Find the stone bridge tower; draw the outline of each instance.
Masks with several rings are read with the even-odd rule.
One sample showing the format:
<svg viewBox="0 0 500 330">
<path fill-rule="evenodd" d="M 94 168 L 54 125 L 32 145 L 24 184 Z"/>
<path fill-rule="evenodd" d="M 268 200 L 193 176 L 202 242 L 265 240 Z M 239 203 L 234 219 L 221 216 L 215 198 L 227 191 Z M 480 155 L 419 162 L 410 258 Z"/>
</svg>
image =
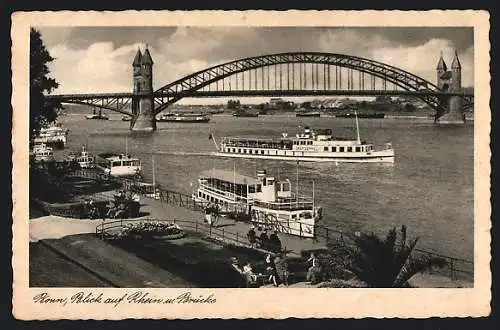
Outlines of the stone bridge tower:
<svg viewBox="0 0 500 330">
<path fill-rule="evenodd" d="M 440 90 L 444 92 L 462 92 L 461 79 L 461 65 L 456 50 L 450 71 L 448 71 L 446 64 L 443 59 L 442 54 L 441 55 L 436 69 L 437 73 L 437 85 Z M 437 113 L 435 121 L 441 124 L 462 124 L 465 122 L 464 115 L 462 112 L 462 96 L 451 96 L 443 99 L 441 103 L 442 108 L 446 110 Z"/>
<path fill-rule="evenodd" d="M 132 103 L 132 111 L 134 115 L 131 122 L 131 130 L 133 131 L 150 132 L 156 130 L 156 123 L 154 111 L 153 82 L 153 61 L 147 47 L 147 45 L 143 55 L 139 48 L 137 52 L 132 64 L 133 70 L 133 91 L 134 95 Z"/>
</svg>

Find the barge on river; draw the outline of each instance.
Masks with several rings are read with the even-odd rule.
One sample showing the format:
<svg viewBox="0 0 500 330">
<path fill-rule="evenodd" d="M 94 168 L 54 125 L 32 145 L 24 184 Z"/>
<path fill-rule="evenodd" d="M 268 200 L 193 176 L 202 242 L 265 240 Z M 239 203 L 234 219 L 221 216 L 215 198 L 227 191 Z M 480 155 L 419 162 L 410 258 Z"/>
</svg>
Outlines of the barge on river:
<svg viewBox="0 0 500 330">
<path fill-rule="evenodd" d="M 282 233 L 304 237 L 314 237 L 316 224 L 322 217 L 322 208 L 314 205 L 314 197 L 299 196 L 298 192 L 292 192 L 292 186 L 289 180 L 281 181 L 271 176 L 266 175 L 266 171 L 257 171 L 257 178 L 245 176 L 235 172 L 220 170 L 212 170 L 203 173 L 199 178 L 197 191 L 192 196 L 193 200 L 203 203 L 209 203 L 213 205 L 217 205 L 220 211 L 240 215 L 244 215 L 253 223 Z"/>
<path fill-rule="evenodd" d="M 218 144 L 212 133 L 209 137 L 214 140 L 217 150 L 214 155 L 218 156 L 244 158 L 253 158 L 279 160 L 310 161 L 311 162 L 355 162 L 359 163 L 368 162 L 382 162 L 393 163 L 394 159 L 395 153 L 390 142 L 385 143 L 385 148 L 375 149 L 372 144 L 360 140 L 359 133 L 358 122 L 356 117 L 357 135 L 357 139 L 341 138 L 337 138 L 332 135 L 332 129 L 327 129 L 315 130 L 305 127 L 304 132 L 293 137 L 289 137 L 284 132 L 281 138 L 267 138 L 223 137 Z"/>
<path fill-rule="evenodd" d="M 210 117 L 207 114 L 203 113 L 193 113 L 175 114 L 169 113 L 171 114 L 164 114 L 158 117 L 157 120 L 159 122 L 167 122 L 188 123 L 207 123 L 210 121 Z"/>
</svg>

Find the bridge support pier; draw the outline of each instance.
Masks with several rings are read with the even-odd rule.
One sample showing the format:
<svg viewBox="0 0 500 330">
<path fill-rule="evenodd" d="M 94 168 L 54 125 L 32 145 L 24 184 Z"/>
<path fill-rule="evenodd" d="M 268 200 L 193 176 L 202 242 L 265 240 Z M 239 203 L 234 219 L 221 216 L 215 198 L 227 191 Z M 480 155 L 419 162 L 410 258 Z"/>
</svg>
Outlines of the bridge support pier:
<svg viewBox="0 0 500 330">
<path fill-rule="evenodd" d="M 465 115 L 461 112 L 462 104 L 462 96 L 453 96 L 449 98 L 447 104 L 448 112 L 436 117 L 436 123 L 445 125 L 448 124 L 465 124 Z"/>
<path fill-rule="evenodd" d="M 138 132 L 152 132 L 156 130 L 156 120 L 153 106 L 154 102 L 152 97 L 144 97 L 132 103 L 132 105 L 134 116 L 132 119 L 130 127 L 131 131 Z"/>
</svg>

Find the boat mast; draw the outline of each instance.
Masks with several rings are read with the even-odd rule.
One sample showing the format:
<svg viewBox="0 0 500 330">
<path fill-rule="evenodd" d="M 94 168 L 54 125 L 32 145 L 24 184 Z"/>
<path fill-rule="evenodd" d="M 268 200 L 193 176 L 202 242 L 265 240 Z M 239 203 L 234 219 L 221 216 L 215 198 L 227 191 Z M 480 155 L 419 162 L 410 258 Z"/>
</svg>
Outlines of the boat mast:
<svg viewBox="0 0 500 330">
<path fill-rule="evenodd" d="M 298 196 L 299 190 L 298 192 L 299 182 L 299 162 L 297 159 L 296 174 L 296 203 L 298 207 L 299 198 L 299 194 Z"/>
<path fill-rule="evenodd" d="M 233 161 L 233 201 L 235 204 L 236 200 L 236 177 L 235 164 Z"/>
<path fill-rule="evenodd" d="M 125 155 L 128 155 L 128 139 L 126 136 L 126 143 L 125 148 L 126 146 Z"/>
<path fill-rule="evenodd" d="M 153 180 L 153 184 L 154 194 L 156 191 L 155 192 L 156 186 L 155 173 L 155 167 L 154 156 L 152 153 L 152 170 Z"/>
<path fill-rule="evenodd" d="M 315 182 L 316 181 L 312 180 L 312 201 L 313 217 L 315 214 Z"/>
<path fill-rule="evenodd" d="M 357 143 L 360 144 L 361 144 L 359 130 L 359 126 L 358 121 L 357 112 L 355 109 L 356 128 L 357 130 Z"/>
</svg>

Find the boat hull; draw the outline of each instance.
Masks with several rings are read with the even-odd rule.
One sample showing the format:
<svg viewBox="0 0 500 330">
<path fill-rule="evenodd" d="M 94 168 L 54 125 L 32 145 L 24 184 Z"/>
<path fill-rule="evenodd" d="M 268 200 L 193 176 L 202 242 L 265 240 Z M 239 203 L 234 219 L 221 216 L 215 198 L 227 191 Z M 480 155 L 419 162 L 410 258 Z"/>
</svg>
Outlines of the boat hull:
<svg viewBox="0 0 500 330">
<path fill-rule="evenodd" d="M 273 155 L 251 154 L 226 153 L 222 152 L 217 152 L 213 153 L 214 156 L 238 158 L 259 159 L 281 160 L 288 161 L 322 162 L 335 162 L 358 163 L 394 163 L 394 150 L 384 150 L 382 151 L 377 151 L 370 154 L 346 155 L 347 156 L 337 155 L 328 156 L 312 155 Z"/>
<path fill-rule="evenodd" d="M 157 122 L 165 122 L 184 123 L 207 123 L 211 120 L 208 118 L 204 119 L 199 119 L 201 120 L 193 119 L 183 119 L 179 120 L 173 119 L 158 119 Z"/>
<path fill-rule="evenodd" d="M 296 113 L 296 117 L 321 117 L 321 114 L 319 113 Z"/>
</svg>

